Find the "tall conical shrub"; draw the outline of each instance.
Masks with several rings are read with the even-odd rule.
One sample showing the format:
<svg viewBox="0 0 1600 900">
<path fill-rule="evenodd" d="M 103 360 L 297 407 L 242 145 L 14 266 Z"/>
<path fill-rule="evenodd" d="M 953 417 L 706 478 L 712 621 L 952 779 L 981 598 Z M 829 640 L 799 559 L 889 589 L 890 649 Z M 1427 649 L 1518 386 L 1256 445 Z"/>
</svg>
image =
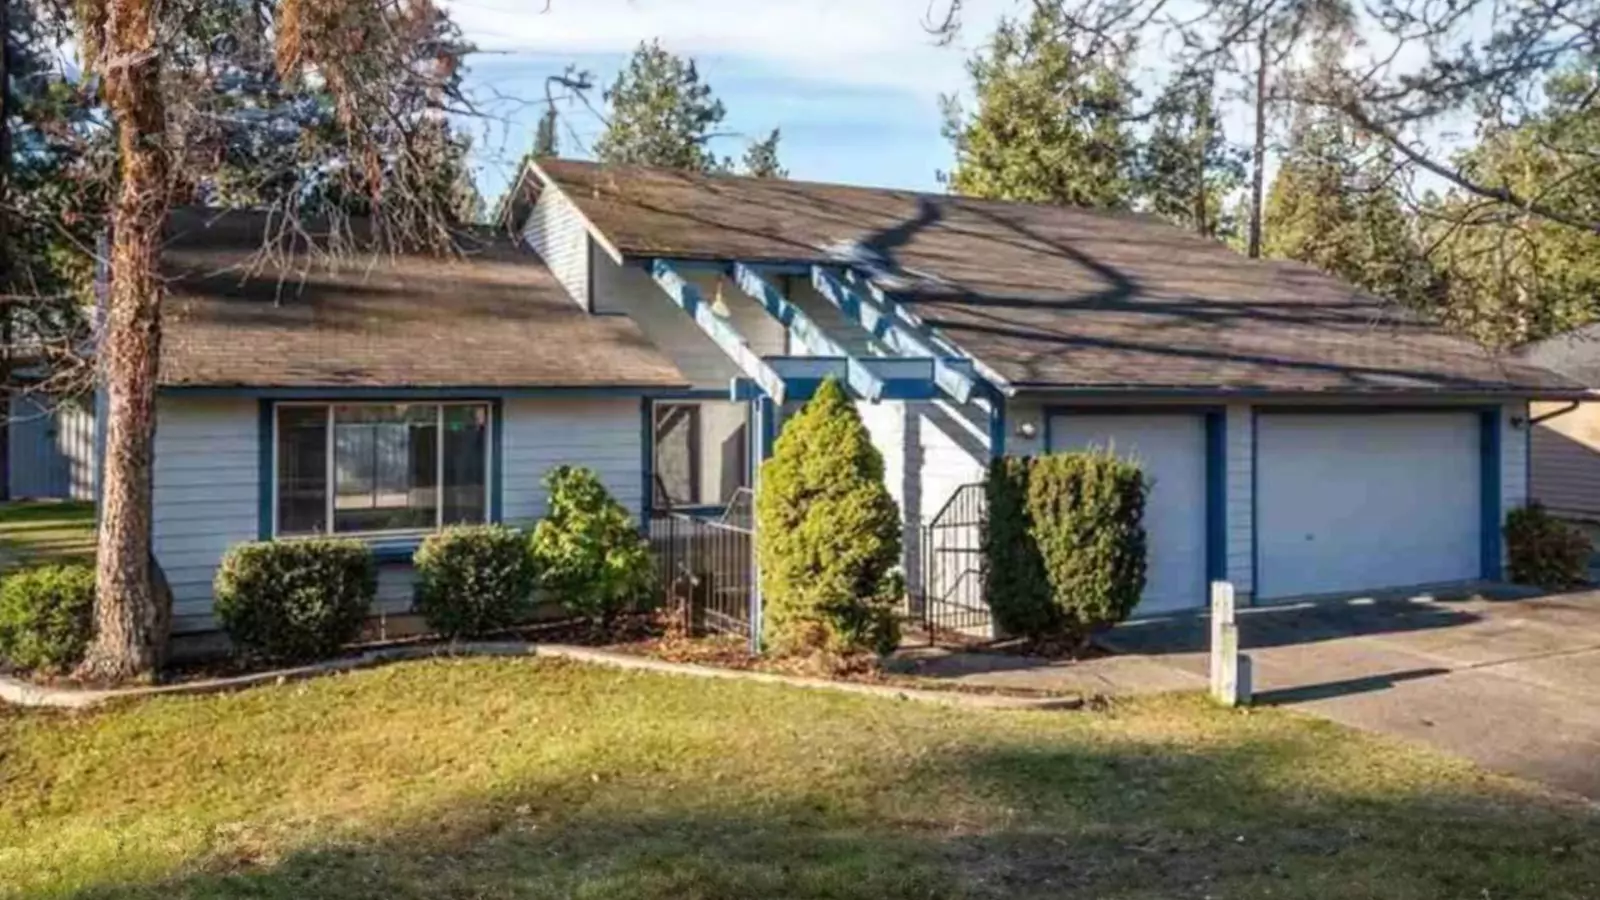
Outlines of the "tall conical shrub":
<svg viewBox="0 0 1600 900">
<path fill-rule="evenodd" d="M 783 429 L 772 458 L 762 466 L 757 504 L 757 547 L 765 609 L 764 636 L 768 649 L 781 654 L 891 652 L 899 640 L 895 609 L 904 585 L 896 570 L 901 556 L 899 511 L 884 483 L 884 463 L 845 390 L 831 377 Z"/>
</svg>

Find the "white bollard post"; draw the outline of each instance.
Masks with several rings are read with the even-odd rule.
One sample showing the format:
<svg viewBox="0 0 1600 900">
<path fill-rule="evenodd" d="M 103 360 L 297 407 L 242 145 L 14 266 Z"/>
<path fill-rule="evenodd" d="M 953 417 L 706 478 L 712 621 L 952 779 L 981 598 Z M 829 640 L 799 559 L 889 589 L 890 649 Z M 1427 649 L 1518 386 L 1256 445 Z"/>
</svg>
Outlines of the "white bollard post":
<svg viewBox="0 0 1600 900">
<path fill-rule="evenodd" d="M 1251 685 L 1250 658 L 1240 656 L 1238 632 L 1235 616 L 1235 597 L 1233 584 L 1226 581 L 1214 581 L 1211 586 L 1210 689 L 1213 699 L 1226 706 L 1233 707 L 1249 704 Z"/>
</svg>

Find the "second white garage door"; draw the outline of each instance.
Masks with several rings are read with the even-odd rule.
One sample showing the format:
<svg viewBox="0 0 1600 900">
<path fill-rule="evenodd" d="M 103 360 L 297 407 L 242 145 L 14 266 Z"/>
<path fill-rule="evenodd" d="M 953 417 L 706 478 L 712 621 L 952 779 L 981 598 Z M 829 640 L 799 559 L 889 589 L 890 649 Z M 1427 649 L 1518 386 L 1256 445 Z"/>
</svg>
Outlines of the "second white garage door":
<svg viewBox="0 0 1600 900">
<path fill-rule="evenodd" d="M 1256 482 L 1258 595 L 1265 599 L 1422 585 L 1474 579 L 1480 575 L 1481 463 L 1479 416 L 1474 412 L 1398 413 L 1381 415 L 1263 414 L 1257 418 L 1257 478 Z"/>
<path fill-rule="evenodd" d="M 1200 607 L 1206 604 L 1206 446 L 1204 416 L 1187 414 L 1121 415 L 1064 414 L 1050 418 L 1050 450 L 1065 451 L 1107 447 L 1139 463 L 1152 483 L 1145 514 L 1148 549 L 1147 584 L 1136 614 L 1146 615 Z"/>
</svg>

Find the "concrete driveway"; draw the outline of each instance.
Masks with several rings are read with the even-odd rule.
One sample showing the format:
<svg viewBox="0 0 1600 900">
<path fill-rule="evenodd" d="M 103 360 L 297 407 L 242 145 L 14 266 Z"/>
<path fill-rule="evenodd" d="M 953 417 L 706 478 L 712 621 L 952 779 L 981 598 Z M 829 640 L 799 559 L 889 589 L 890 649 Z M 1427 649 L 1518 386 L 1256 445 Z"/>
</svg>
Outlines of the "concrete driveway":
<svg viewBox="0 0 1600 900">
<path fill-rule="evenodd" d="M 1600 590 L 1524 600 L 1408 601 L 1364 602 L 1246 610 L 1240 613 L 1241 643 L 1254 661 L 1256 702 L 1288 706 L 1356 727 L 1425 742 L 1473 760 L 1490 769 L 1529 778 L 1600 801 Z M 1197 678 L 1206 675 L 1208 622 L 1201 617 L 1127 624 L 1112 631 L 1107 642 L 1119 651 L 1166 664 Z"/>
</svg>

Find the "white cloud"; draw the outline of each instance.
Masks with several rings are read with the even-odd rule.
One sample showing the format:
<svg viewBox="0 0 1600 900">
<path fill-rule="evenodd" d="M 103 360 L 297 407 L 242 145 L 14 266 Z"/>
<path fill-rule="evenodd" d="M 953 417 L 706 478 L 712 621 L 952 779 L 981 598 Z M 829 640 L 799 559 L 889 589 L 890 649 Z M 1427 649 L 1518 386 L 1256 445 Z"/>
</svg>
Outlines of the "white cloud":
<svg viewBox="0 0 1600 900">
<path fill-rule="evenodd" d="M 543 0 L 443 0 L 455 20 L 481 49 L 545 54 L 628 53 L 641 41 L 659 37 L 672 52 L 693 56 L 723 55 L 755 60 L 788 77 L 905 91 L 927 96 L 959 89 L 963 80 L 963 64 L 972 46 L 986 37 L 1001 14 L 1018 11 L 1018 0 L 968 0 L 964 17 L 966 26 L 954 46 L 940 47 L 924 26 L 930 15 L 940 15 L 945 0 L 550 0 L 547 12 Z"/>
</svg>

